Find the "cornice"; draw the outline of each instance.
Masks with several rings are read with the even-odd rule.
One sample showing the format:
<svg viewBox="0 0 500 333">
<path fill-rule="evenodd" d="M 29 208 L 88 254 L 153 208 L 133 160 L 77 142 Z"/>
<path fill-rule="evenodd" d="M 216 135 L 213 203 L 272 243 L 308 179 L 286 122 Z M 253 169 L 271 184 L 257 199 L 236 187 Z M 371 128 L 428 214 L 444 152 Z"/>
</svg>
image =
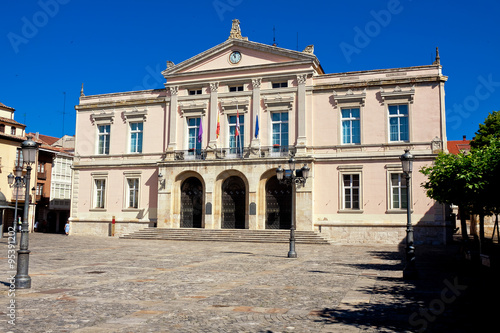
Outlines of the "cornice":
<svg viewBox="0 0 500 333">
<path fill-rule="evenodd" d="M 310 63 L 313 63 L 317 66 L 319 66 L 319 62 L 316 56 L 310 53 L 295 51 L 246 40 L 231 38 L 222 43 L 215 46 L 184 61 L 176 65 L 170 67 L 162 71 L 162 75 L 166 78 L 182 74 L 178 72 L 208 58 L 214 54 L 236 47 L 242 47 L 273 54 L 280 55 L 301 61 L 305 60 Z M 236 68 L 230 68 L 230 70 L 234 70 Z"/>
</svg>

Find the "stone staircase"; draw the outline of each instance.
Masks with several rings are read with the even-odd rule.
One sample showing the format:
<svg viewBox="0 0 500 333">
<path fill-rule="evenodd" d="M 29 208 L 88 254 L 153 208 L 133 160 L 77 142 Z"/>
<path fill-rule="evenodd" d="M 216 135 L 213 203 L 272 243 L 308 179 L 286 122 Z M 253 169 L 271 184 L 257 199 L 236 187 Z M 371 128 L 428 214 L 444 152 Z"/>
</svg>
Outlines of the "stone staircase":
<svg viewBox="0 0 500 333">
<path fill-rule="evenodd" d="M 270 243 L 288 243 L 290 236 L 290 230 L 259 230 L 237 229 L 209 229 L 187 228 L 171 229 L 173 228 L 145 228 L 132 233 L 121 236 L 120 238 L 127 239 L 142 239 L 165 240 L 194 241 L 210 241 L 233 242 L 247 242 Z M 307 244 L 330 245 L 330 241 L 313 231 L 295 231 L 296 244 Z"/>
</svg>

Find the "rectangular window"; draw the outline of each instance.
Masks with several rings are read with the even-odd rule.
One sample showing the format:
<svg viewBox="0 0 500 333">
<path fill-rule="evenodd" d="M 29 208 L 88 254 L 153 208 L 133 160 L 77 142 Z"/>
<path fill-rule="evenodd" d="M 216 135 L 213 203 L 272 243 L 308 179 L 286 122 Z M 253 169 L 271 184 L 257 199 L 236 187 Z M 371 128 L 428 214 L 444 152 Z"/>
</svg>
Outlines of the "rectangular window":
<svg viewBox="0 0 500 333">
<path fill-rule="evenodd" d="M 202 93 L 202 89 L 191 89 L 188 91 L 189 95 L 201 95 Z"/>
<path fill-rule="evenodd" d="M 352 108 L 350 109 L 341 109 L 342 117 L 342 144 L 360 144 L 360 108 Z"/>
<path fill-rule="evenodd" d="M 104 179 L 94 179 L 94 203 L 93 207 L 96 208 L 101 208 L 101 209 L 105 208 L 105 198 L 106 180 Z"/>
<path fill-rule="evenodd" d="M 42 196 L 43 194 L 43 184 L 37 184 L 36 191 L 36 195 L 38 196 Z"/>
<path fill-rule="evenodd" d="M 130 123 L 130 152 L 133 153 L 142 153 L 143 130 L 143 124 L 144 123 L 141 122 L 137 123 Z"/>
<path fill-rule="evenodd" d="M 342 174 L 342 196 L 343 194 L 342 203 L 342 209 L 356 210 L 360 209 L 360 174 Z"/>
<path fill-rule="evenodd" d="M 406 179 L 403 173 L 391 173 L 390 176 L 391 201 L 391 209 L 407 209 L 407 190 Z"/>
<path fill-rule="evenodd" d="M 98 126 L 98 154 L 102 154 L 106 155 L 109 154 L 110 136 L 110 125 L 102 125 Z"/>
<path fill-rule="evenodd" d="M 284 88 L 288 87 L 288 82 L 286 81 L 282 82 L 274 82 L 272 83 L 272 87 L 273 89 L 278 88 Z"/>
<path fill-rule="evenodd" d="M 280 153 L 287 154 L 288 152 L 289 139 L 288 134 L 289 130 L 288 125 L 288 112 L 276 112 L 271 114 L 272 132 L 272 145 L 273 143 L 272 152 L 275 153 Z"/>
<path fill-rule="evenodd" d="M 229 154 L 241 156 L 243 154 L 244 140 L 244 115 L 239 115 L 239 127 L 237 131 L 237 115 L 228 115 L 229 131 Z"/>
<path fill-rule="evenodd" d="M 389 105 L 389 141 L 409 141 L 409 130 L 408 105 L 404 104 L 399 105 Z"/>
<path fill-rule="evenodd" d="M 139 192 L 139 178 L 127 178 L 127 208 L 138 208 Z"/>
<path fill-rule="evenodd" d="M 5 133 L 5 125 L 4 124 L 0 124 L 0 133 Z"/>
<path fill-rule="evenodd" d="M 16 135 L 16 127 L 11 127 L 11 135 Z"/>
<path fill-rule="evenodd" d="M 243 91 L 243 85 L 239 86 L 230 86 L 229 88 L 229 92 L 236 92 Z"/>
<path fill-rule="evenodd" d="M 188 156 L 200 156 L 201 154 L 201 143 L 198 139 L 199 135 L 199 131 L 201 118 L 199 117 L 192 117 L 194 118 L 189 118 L 187 119 L 188 127 Z"/>
</svg>

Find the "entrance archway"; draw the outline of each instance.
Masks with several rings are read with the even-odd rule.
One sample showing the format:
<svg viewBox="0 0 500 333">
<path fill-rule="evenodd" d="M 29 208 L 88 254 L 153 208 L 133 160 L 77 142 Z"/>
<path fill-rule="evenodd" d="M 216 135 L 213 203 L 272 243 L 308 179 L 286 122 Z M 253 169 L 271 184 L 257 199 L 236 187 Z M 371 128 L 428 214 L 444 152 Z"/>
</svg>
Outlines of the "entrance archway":
<svg viewBox="0 0 500 333">
<path fill-rule="evenodd" d="M 228 229 L 245 229 L 246 205 L 246 189 L 243 180 L 237 176 L 230 176 L 222 183 L 222 205 L 221 214 L 222 220 L 221 227 Z"/>
<path fill-rule="evenodd" d="M 198 178 L 194 177 L 190 177 L 183 181 L 181 188 L 181 201 L 180 224 L 180 228 L 202 228 L 203 199 L 203 186 L 201 182 Z"/>
<path fill-rule="evenodd" d="M 269 178 L 266 184 L 266 229 L 289 229 L 291 225 L 292 207 L 291 208 L 292 194 L 292 189 L 291 185 L 280 184 L 276 176 Z"/>
</svg>

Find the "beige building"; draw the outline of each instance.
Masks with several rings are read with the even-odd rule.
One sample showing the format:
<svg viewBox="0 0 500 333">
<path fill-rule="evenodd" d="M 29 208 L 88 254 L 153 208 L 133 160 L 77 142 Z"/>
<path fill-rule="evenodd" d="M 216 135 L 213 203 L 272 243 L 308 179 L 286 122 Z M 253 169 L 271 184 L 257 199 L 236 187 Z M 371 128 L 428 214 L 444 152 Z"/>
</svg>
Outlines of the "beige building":
<svg viewBox="0 0 500 333">
<path fill-rule="evenodd" d="M 8 176 L 10 173 L 14 174 L 19 161 L 21 144 L 26 139 L 25 134 L 25 125 L 14 120 L 14 115 L 15 109 L 0 103 L 0 193 L 0 197 L 5 198 L 5 202 L 0 205 L 0 220 L 2 223 L 2 229 L 5 233 L 13 223 L 16 192 L 14 188 L 10 188 L 8 184 Z M 22 218 L 24 203 L 24 188 L 18 191 L 18 201 L 19 214 Z M 31 181 L 35 180 L 35 175 L 32 173 Z"/>
<path fill-rule="evenodd" d="M 74 176 L 71 216 L 72 234 L 108 235 L 114 217 L 117 236 L 150 226 L 161 228 L 252 229 L 288 229 L 293 213 L 299 230 L 315 230 L 335 241 L 346 243 L 398 243 L 405 238 L 406 210 L 406 185 L 399 158 L 406 148 L 415 156 L 411 205 L 416 232 L 416 242 L 443 243 L 447 238 L 443 207 L 427 197 L 419 184 L 425 180 L 417 169 L 431 163 L 439 151 L 446 147 L 444 93 L 445 80 L 438 56 L 433 64 L 412 67 L 329 74 L 324 71 L 311 45 L 301 52 L 250 41 L 241 35 L 239 22 L 235 19 L 228 40 L 178 64 L 170 62 L 162 73 L 166 80 L 164 89 L 147 90 L 89 96 L 81 95 L 77 110 Z M 276 168 L 281 165 L 287 168 L 290 155 L 295 156 L 298 168 L 306 163 L 312 171 L 305 185 L 296 188 L 280 184 L 276 177 Z"/>
</svg>

